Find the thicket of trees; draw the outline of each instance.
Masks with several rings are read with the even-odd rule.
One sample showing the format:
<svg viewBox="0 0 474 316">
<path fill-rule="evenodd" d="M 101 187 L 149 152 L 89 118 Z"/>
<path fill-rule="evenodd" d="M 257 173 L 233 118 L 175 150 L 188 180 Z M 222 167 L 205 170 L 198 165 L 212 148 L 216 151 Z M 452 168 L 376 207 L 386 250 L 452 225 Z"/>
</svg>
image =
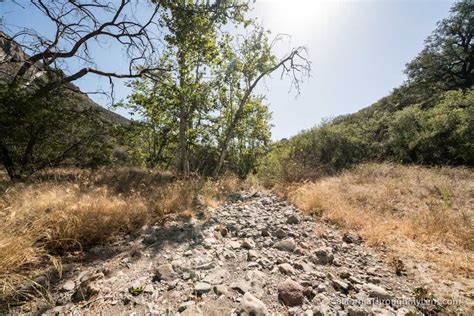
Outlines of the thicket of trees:
<svg viewBox="0 0 474 316">
<path fill-rule="evenodd" d="M 39 10 L 55 26 L 56 32 L 48 36 L 26 27 L 11 36 L 0 32 L 3 48 L 17 46 L 26 53 L 16 51 L 1 62 L 0 113 L 2 117 L 0 132 L 0 160 L 12 179 L 21 179 L 42 168 L 68 163 L 96 165 L 110 161 L 109 148 L 120 142 L 132 157 L 126 160 L 146 167 L 172 169 L 185 176 L 193 172 L 217 176 L 224 170 L 230 170 L 243 176 L 253 169 L 257 158 L 268 146 L 270 138 L 269 122 L 270 114 L 264 103 L 264 96 L 255 94 L 255 87 L 267 76 L 276 71 L 289 75 L 297 89 L 301 79 L 309 72 L 310 66 L 303 47 L 292 48 L 281 60 L 274 55 L 273 47 L 280 37 L 270 41 L 269 33 L 246 16 L 250 8 L 251 1 L 240 0 L 198 1 L 181 0 L 175 1 L 158 0 L 139 2 L 122 0 L 118 3 L 107 1 L 45 1 L 31 0 L 31 6 Z M 109 78 L 112 90 L 114 78 L 131 78 L 132 95 L 118 106 L 126 107 L 136 114 L 137 120 L 115 128 L 114 123 L 97 117 L 89 107 L 82 107 L 73 96 L 80 93 L 71 82 L 90 74 Z M 129 65 L 127 73 L 116 73 L 94 67 L 93 43 L 103 40 L 122 46 Z M 147 6 L 149 14 L 146 18 L 137 19 L 133 13 L 135 6 Z M 98 153 L 93 159 L 88 157 L 87 152 Z M 81 66 L 73 69 L 65 67 L 72 64 Z M 113 136 L 111 131 L 121 131 Z"/>
<path fill-rule="evenodd" d="M 11 179 L 20 180 L 43 168 L 67 164 L 94 166 L 114 162 L 113 152 L 122 153 L 119 161 L 152 168 L 171 169 L 184 176 L 194 172 L 214 177 L 228 170 L 243 176 L 254 171 L 257 164 L 259 174 L 270 180 L 298 180 L 335 172 L 366 160 L 390 160 L 407 163 L 473 165 L 474 149 L 473 141 L 474 25 L 474 4 L 468 0 L 462 0 L 454 5 L 449 17 L 441 21 L 426 42 L 425 48 L 406 67 L 407 81 L 390 95 L 355 114 L 339 117 L 285 141 L 270 145 L 270 115 L 263 95 L 256 94 L 256 88 L 267 77 L 275 72 L 289 76 L 293 86 L 298 90 L 300 82 L 311 70 L 303 47 L 295 47 L 280 59 L 274 54 L 274 45 L 283 38 L 274 37 L 248 16 L 252 1 L 241 0 L 191 1 L 187 0 L 169 1 L 165 0 L 141 1 L 62 0 L 48 1 L 31 0 L 30 5 L 40 11 L 54 26 L 55 31 L 47 36 L 27 27 L 13 34 L 0 33 L 0 43 L 6 55 L 0 62 L 0 160 Z M 129 78 L 133 92 L 125 101 L 115 104 L 134 113 L 136 120 L 126 123 L 107 118 L 104 111 L 96 109 L 72 82 L 89 74 L 109 78 L 112 90 L 115 78 Z M 95 67 L 94 49 L 100 49 L 99 41 L 114 43 L 122 48 L 128 65 L 127 71 L 119 73 Z M 133 14 L 136 5 L 146 7 L 147 16 L 138 18 Z"/>
<path fill-rule="evenodd" d="M 452 7 L 450 16 L 440 22 L 432 34 L 426 41 L 425 47 L 414 60 L 407 64 L 406 69 L 408 80 L 391 94 L 372 105 L 354 114 L 338 117 L 323 123 L 309 131 L 305 131 L 290 139 L 272 145 L 272 149 L 259 163 L 259 174 L 269 185 L 278 181 L 296 181 L 334 173 L 358 163 L 371 160 L 379 161 L 386 160 L 404 163 L 465 165 L 474 166 L 474 74 L 474 3 L 470 1 L 460 1 Z"/>
<path fill-rule="evenodd" d="M 135 122 L 131 128 L 134 145 L 130 149 L 141 165 L 148 167 L 173 168 L 183 175 L 195 172 L 209 176 L 218 176 L 223 168 L 243 176 L 253 170 L 257 158 L 270 144 L 270 113 L 264 103 L 264 96 L 256 95 L 254 91 L 259 82 L 265 77 L 278 70 L 290 75 L 297 88 L 300 80 L 310 69 L 302 47 L 292 49 L 285 58 L 278 59 L 272 51 L 274 43 L 278 41 L 280 36 L 270 42 L 268 32 L 245 16 L 249 9 L 248 4 L 235 5 L 220 15 L 208 10 L 208 3 L 173 2 L 166 5 L 167 9 L 162 12 L 161 19 L 168 32 L 165 38 L 166 47 L 160 62 L 162 68 L 170 68 L 175 70 L 154 79 L 142 78 L 129 83 L 134 93 L 121 105 L 140 115 L 143 120 Z M 242 30 L 238 34 L 225 31 L 231 28 Z"/>
</svg>

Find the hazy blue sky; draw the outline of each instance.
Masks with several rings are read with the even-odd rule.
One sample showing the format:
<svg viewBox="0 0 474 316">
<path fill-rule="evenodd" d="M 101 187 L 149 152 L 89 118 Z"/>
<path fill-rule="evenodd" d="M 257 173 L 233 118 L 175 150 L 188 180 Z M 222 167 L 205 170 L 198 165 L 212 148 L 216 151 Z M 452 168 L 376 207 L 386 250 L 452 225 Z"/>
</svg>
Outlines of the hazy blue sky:
<svg viewBox="0 0 474 316">
<path fill-rule="evenodd" d="M 257 0 L 252 15 L 259 18 L 265 26 L 275 33 L 291 34 L 291 45 L 303 45 L 308 48 L 313 70 L 312 76 L 302 87 L 301 95 L 295 99 L 295 92 L 289 92 L 290 84 L 288 80 L 279 80 L 279 76 L 269 79 L 258 90 L 267 95 L 267 101 L 273 114 L 273 138 L 278 139 L 291 136 L 303 129 L 310 128 L 325 118 L 353 112 L 367 106 L 388 94 L 405 79 L 402 71 L 406 62 L 410 61 L 422 49 L 424 39 L 430 34 L 439 20 L 446 16 L 453 1 L 445 0 L 365 0 L 341 1 L 297 0 Z M 8 28 L 15 31 L 15 25 L 27 25 L 46 32 L 52 27 L 25 1 L 17 0 L 25 8 L 9 3 L 0 3 L 0 12 Z M 97 64 L 108 69 L 115 70 L 119 69 L 121 64 L 121 52 L 103 44 L 103 49 L 96 52 Z M 99 85 L 107 89 L 107 82 L 91 75 L 75 83 L 86 91 L 94 91 Z M 117 97 L 124 98 L 129 90 L 122 84 L 117 84 Z M 106 105 L 106 100 L 99 97 L 93 97 L 99 104 Z M 278 54 L 284 54 L 289 44 L 278 49 Z"/>
</svg>

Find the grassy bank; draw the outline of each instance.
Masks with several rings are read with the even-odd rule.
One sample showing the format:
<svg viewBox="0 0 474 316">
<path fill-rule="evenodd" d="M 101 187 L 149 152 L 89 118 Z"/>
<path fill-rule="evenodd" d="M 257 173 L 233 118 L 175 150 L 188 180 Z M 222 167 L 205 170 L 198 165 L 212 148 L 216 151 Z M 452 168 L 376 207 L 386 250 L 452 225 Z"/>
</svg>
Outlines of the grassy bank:
<svg viewBox="0 0 474 316">
<path fill-rule="evenodd" d="M 0 213 L 2 220 L 0 224 L 0 299 L 12 299 L 17 294 L 19 286 L 29 283 L 36 277 L 44 273 L 48 266 L 60 271 L 62 257 L 79 257 L 91 247 L 113 241 L 149 223 L 154 223 L 167 213 L 175 213 L 183 217 L 193 216 L 194 211 L 197 207 L 216 206 L 228 193 L 236 190 L 240 183 L 237 178 L 229 176 L 213 182 L 197 177 L 181 180 L 168 173 L 153 172 L 140 169 L 121 169 L 92 171 L 76 169 L 63 169 L 40 173 L 27 183 L 10 184 L 5 177 L 0 181 Z"/>
<path fill-rule="evenodd" d="M 381 246 L 394 251 L 394 254 L 436 263 L 439 268 L 454 271 L 472 272 L 472 264 L 474 245 L 474 173 L 471 169 L 446 167 L 438 168 L 429 168 L 418 166 L 406 166 L 391 164 L 364 164 L 336 176 L 328 177 L 312 182 L 289 185 L 280 185 L 275 188 L 301 209 L 319 215 L 343 228 L 357 231 L 370 245 Z"/>
</svg>

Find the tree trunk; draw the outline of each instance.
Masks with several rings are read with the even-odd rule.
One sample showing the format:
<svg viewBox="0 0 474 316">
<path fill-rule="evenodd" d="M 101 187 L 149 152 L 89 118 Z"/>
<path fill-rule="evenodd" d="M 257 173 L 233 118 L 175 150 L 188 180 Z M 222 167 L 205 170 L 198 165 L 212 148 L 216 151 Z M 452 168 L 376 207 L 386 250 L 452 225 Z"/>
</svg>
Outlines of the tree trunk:
<svg viewBox="0 0 474 316">
<path fill-rule="evenodd" d="M 18 174 L 16 170 L 12 159 L 8 149 L 4 143 L 0 141 L 0 160 L 5 168 L 9 177 L 11 181 L 16 181 L 21 180 L 21 176 Z"/>
<path fill-rule="evenodd" d="M 221 145 L 221 148 L 217 164 L 215 168 L 213 173 L 213 177 L 218 177 L 224 163 L 227 153 L 229 144 L 234 135 L 235 128 L 237 124 L 240 120 L 243 113 L 244 106 L 247 101 L 248 97 L 251 93 L 247 93 L 244 97 L 242 101 L 240 102 L 239 107 L 232 120 L 228 128 L 224 139 Z"/>
<path fill-rule="evenodd" d="M 187 128 L 188 130 L 187 112 L 183 103 L 180 110 L 179 121 L 179 156 L 178 169 L 178 173 L 184 176 L 187 176 L 189 172 L 188 158 L 187 141 Z"/>
</svg>

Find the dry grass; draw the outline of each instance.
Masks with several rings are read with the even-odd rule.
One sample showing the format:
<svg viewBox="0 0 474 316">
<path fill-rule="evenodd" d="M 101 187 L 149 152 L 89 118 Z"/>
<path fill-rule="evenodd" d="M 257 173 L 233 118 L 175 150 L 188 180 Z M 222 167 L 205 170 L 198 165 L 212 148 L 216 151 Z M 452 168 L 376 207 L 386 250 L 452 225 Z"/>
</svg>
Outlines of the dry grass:
<svg viewBox="0 0 474 316">
<path fill-rule="evenodd" d="M 10 184 L 4 176 L 0 180 L 0 215 L 2 219 L 0 223 L 0 302 L 11 298 L 17 291 L 20 285 L 30 282 L 34 277 L 42 274 L 49 266 L 61 270 L 61 259 L 65 256 L 80 256 L 84 250 L 99 244 L 104 244 L 133 231 L 150 222 L 154 222 L 165 214 L 176 213 L 183 217 L 192 217 L 197 207 L 217 206 L 227 193 L 237 190 L 241 183 L 236 177 L 228 176 L 216 182 L 195 177 L 185 180 L 177 180 L 172 174 L 156 172 L 139 169 L 121 169 L 92 171 L 76 169 L 58 169 L 39 174 L 28 183 Z"/>
<path fill-rule="evenodd" d="M 352 229 L 358 231 L 370 245 L 383 246 L 394 251 L 395 254 L 430 261 L 442 268 L 451 271 L 472 272 L 472 263 L 474 247 L 474 172 L 468 169 L 458 168 L 428 168 L 417 166 L 404 166 L 388 164 L 366 164 L 336 176 L 322 179 L 316 182 L 287 186 L 284 192 L 293 203 L 304 210 L 316 213 L 346 229 Z"/>
</svg>

